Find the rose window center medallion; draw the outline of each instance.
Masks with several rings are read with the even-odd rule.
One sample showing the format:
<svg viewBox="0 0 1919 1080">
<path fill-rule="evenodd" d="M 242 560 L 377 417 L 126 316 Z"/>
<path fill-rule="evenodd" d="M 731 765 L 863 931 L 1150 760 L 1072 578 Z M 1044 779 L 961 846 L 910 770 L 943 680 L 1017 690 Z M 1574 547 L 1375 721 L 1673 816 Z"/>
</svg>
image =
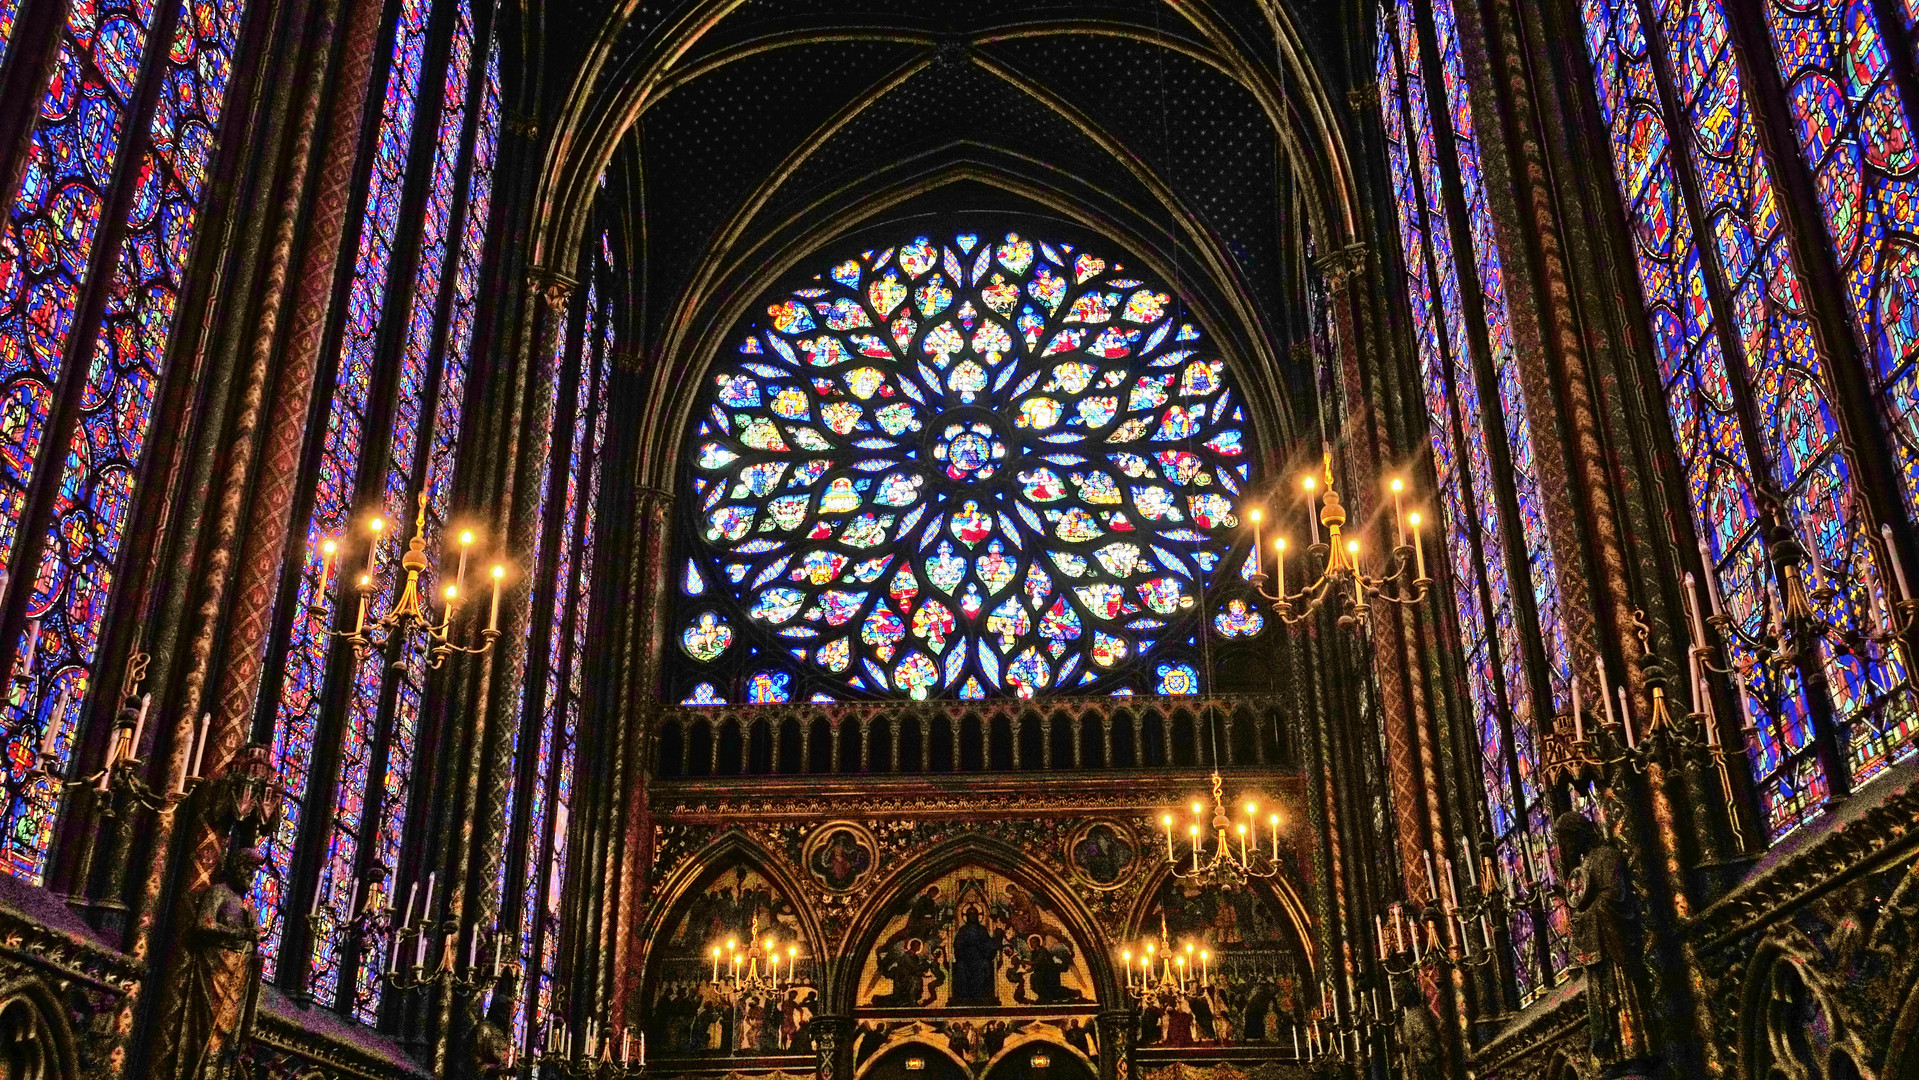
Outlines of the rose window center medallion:
<svg viewBox="0 0 1919 1080">
<path fill-rule="evenodd" d="M 694 704 L 723 700 L 726 665 L 751 664 L 740 684 L 746 702 L 785 701 L 803 679 L 829 697 L 1029 697 L 1042 692 L 1129 692 L 1158 670 L 1161 692 L 1193 692 L 1198 677 L 1176 654 L 1194 649 L 1200 599 L 1222 574 L 1238 532 L 1234 507 L 1251 475 L 1243 406 L 1220 361 L 1175 298 L 1111 261 L 1068 244 L 965 233 L 863 252 L 768 300 L 711 370 L 689 434 L 692 546 L 680 583 L 689 604 L 679 626 L 683 651 L 714 674 L 689 697 Z"/>
<path fill-rule="evenodd" d="M 990 423 L 980 420 L 946 424 L 932 446 L 932 456 L 948 479 L 963 483 L 972 483 L 989 479 L 998 472 L 1007 454 L 1007 446 Z"/>
</svg>

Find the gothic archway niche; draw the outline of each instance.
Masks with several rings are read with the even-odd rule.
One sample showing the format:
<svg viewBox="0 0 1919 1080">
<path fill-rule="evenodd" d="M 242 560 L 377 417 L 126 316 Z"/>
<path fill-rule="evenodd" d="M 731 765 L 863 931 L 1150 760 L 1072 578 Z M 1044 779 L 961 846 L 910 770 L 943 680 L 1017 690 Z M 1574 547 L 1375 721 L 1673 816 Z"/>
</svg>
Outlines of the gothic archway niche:
<svg viewBox="0 0 1919 1080">
<path fill-rule="evenodd" d="M 1741 1024 L 1746 1046 L 1742 1062 L 1746 1076 L 1754 1080 L 1870 1080 L 1868 1058 L 1844 1012 L 1816 970 L 1800 958 L 1775 948 L 1761 951 L 1748 971 Z"/>
<path fill-rule="evenodd" d="M 648 1055 L 663 1060 L 715 1060 L 737 1065 L 794 1066 L 812 1062 L 814 1051 L 808 1025 L 819 1010 L 819 968 L 804 922 L 786 887 L 745 858 L 723 859 L 685 888 L 653 938 L 644 993 Z"/>
<path fill-rule="evenodd" d="M 42 983 L 28 979 L 0 990 L 0 1076 L 12 1080 L 76 1080 L 80 1076 L 70 1025 L 56 998 Z"/>
<path fill-rule="evenodd" d="M 1152 981 L 1159 990 L 1143 999 L 1137 1048 L 1150 1057 L 1157 1050 L 1176 1058 L 1198 1047 L 1226 1048 L 1291 1047 L 1296 1024 L 1303 1023 L 1317 1000 L 1313 960 L 1297 900 L 1282 884 L 1269 889 L 1265 881 L 1234 890 L 1191 888 L 1168 874 L 1146 900 L 1136 936 L 1127 943 L 1133 954 L 1135 985 L 1144 977 L 1141 942 L 1153 942 Z M 1177 992 L 1165 980 L 1168 969 L 1164 951 L 1170 946 L 1175 958 L 1184 958 L 1187 981 Z M 1176 981 L 1181 968 L 1176 962 L 1171 969 Z M 1202 964 L 1200 950 L 1211 954 Z"/>
<path fill-rule="evenodd" d="M 902 235 L 895 243 L 820 259 L 750 312 L 707 372 L 687 436 L 679 606 L 676 699 L 691 705 L 880 697 L 1028 697 L 1051 693 L 1199 693 L 1198 655 L 1216 587 L 1233 577 L 1245 553 L 1235 506 L 1253 476 L 1247 412 L 1227 365 L 1171 292 L 1096 245 L 970 227 Z"/>
<path fill-rule="evenodd" d="M 1098 1060 L 1098 987 L 1086 941 L 1074 928 L 1078 921 L 1042 892 L 975 863 L 949 870 L 931 881 L 900 889 L 879 913 L 877 935 L 860 960 L 854 994 L 857 1023 L 854 1046 L 856 1066 L 886 1061 L 896 1043 L 915 1042 L 933 1045 L 979 1077 L 1011 1046 L 1043 1042 L 1092 1063 Z"/>
</svg>

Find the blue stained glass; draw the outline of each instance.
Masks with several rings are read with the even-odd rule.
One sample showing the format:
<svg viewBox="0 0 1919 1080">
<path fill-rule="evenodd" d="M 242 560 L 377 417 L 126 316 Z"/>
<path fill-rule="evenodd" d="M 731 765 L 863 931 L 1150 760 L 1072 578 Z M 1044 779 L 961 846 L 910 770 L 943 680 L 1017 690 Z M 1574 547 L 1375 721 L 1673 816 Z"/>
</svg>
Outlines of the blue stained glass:
<svg viewBox="0 0 1919 1080">
<path fill-rule="evenodd" d="M 381 116 L 348 301 L 341 353 L 321 454 L 319 482 L 306 534 L 305 558 L 296 592 L 295 619 L 287 650 L 287 669 L 276 716 L 273 763 L 289 794 L 281 826 L 263 845 L 267 860 L 251 892 L 262 919 L 261 951 L 269 978 L 276 969 L 284 918 L 280 902 L 304 811 L 325 674 L 337 587 L 320 595 L 321 542 L 343 535 L 354 508 L 354 482 L 366 434 L 364 427 L 394 239 L 397 228 L 429 16 L 427 0 L 400 0 Z M 328 898 L 323 919 L 344 907 L 353 883 L 331 848 L 318 886 Z M 343 733 L 342 758 L 361 777 L 372 733 L 348 724 Z M 317 958 L 315 977 L 330 988 L 337 976 L 332 952 Z M 354 788 L 351 819 L 358 822 L 363 788 Z"/>
<path fill-rule="evenodd" d="M 1893 445 L 1896 472 L 1909 514 L 1919 517 L 1919 206 L 1911 103 L 1892 78 L 1890 49 L 1880 29 L 1878 12 L 1870 0 L 1814 0 L 1791 3 L 1769 0 L 1766 17 L 1801 152 L 1813 173 L 1827 238 L 1842 275 L 1856 339 L 1871 363 L 1875 396 Z M 1880 722 L 1848 725 L 1848 766 L 1855 784 L 1870 779 L 1890 762 L 1911 754 L 1917 725 L 1910 696 L 1902 691 L 1886 702 Z M 1836 521 L 1819 519 L 1807 531 L 1825 561 L 1848 563 L 1852 541 Z M 1848 696 L 1874 697 L 1873 688 L 1854 679 L 1844 689 Z M 1869 603 L 1857 596 L 1854 607 Z"/>
<path fill-rule="evenodd" d="M 704 592 L 688 620 L 730 599 L 726 622 L 743 641 L 786 650 L 798 639 L 822 638 L 819 649 L 795 654 L 810 670 L 870 695 L 963 696 L 1077 691 L 1086 682 L 1150 667 L 1150 639 L 1128 652 L 1086 655 L 1119 627 L 1190 630 L 1205 590 L 1241 568 L 1228 562 L 1239 526 L 1235 504 L 1251 451 L 1224 362 L 1201 356 L 1178 302 L 1096 254 L 1076 253 L 1070 278 L 1037 258 L 1034 241 L 1007 233 L 973 275 L 913 256 L 887 266 L 893 248 L 840 262 L 807 289 L 769 297 L 734 339 L 756 342 L 747 359 L 724 353 L 705 378 L 717 428 L 701 421 L 689 446 L 703 544 L 691 555 L 683 593 Z M 898 591 L 857 587 L 852 570 L 897 547 L 928 586 Z M 1260 620 L 1250 614 L 1221 625 L 1238 634 L 1258 632 Z M 901 252 L 948 251 L 929 236 L 913 239 Z M 775 691 L 758 680 L 745 688 L 749 702 Z M 1075 565 L 1070 585 L 1045 567 Z M 1014 579 L 1039 583 L 1010 600 Z M 778 353 L 793 371 L 764 363 Z M 697 662 L 727 661 L 712 649 Z"/>
<path fill-rule="evenodd" d="M 190 0 L 181 13 L 172 47 L 154 69 L 162 85 L 136 182 L 136 193 L 81 400 L 79 421 L 67 453 L 27 614 L 38 621 L 35 670 L 56 677 L 1 706 L 0 720 L 16 744 L 33 745 L 43 704 L 26 705 L 47 694 L 56 679 L 75 688 L 77 703 L 88 686 L 132 496 L 133 481 L 147 445 L 155 389 L 163 367 L 181 282 L 193 245 L 208 161 L 216 141 L 243 4 L 237 0 Z M 0 297 L 0 368 L 13 383 L 0 427 L 0 563 L 12 554 L 24 492 L 45 434 L 48 408 L 98 219 L 99 192 L 117 154 L 123 112 L 143 50 L 149 7 L 76 3 L 61 47 L 60 63 L 29 149 L 26 174 L 0 249 L 27 241 Z M 59 802 L 57 789 L 44 783 L 26 791 L 17 758 L 9 768 L 4 866 L 24 879 L 39 882 Z M 0 12 L 0 54 L 13 19 L 10 7 Z M 63 767 L 70 747 L 55 747 Z"/>
<path fill-rule="evenodd" d="M 380 950 L 369 947 L 353 985 L 343 985 L 335 959 L 345 944 L 339 922 L 356 885 L 362 837 L 372 837 L 372 861 L 392 869 L 397 863 L 427 658 L 417 641 L 409 641 L 391 718 L 384 764 L 370 760 L 389 658 L 371 653 L 360 663 L 350 690 L 325 877 L 332 887 L 323 914 L 330 916 L 326 932 L 315 937 L 309 986 L 317 998 L 351 995 L 355 1015 L 366 1024 L 378 1019 Z M 473 21 L 469 0 L 458 0 L 444 78 L 442 106 L 427 193 L 418 264 L 406 330 L 381 495 L 381 513 L 396 526 L 377 581 L 376 610 L 389 609 L 405 578 L 397 563 L 400 545 L 414 530 L 418 509 L 411 493 L 420 448 L 451 450 L 445 432 L 421 430 L 447 258 L 453 241 L 458 167 L 465 128 L 473 45 Z M 420 594 L 431 599 L 440 593 L 433 569 L 438 563 L 452 461 L 441 456 L 428 480 L 442 483 L 440 491 L 429 487 L 424 527 L 429 565 L 419 581 Z M 434 421 L 453 424 L 456 439 L 464 384 L 454 360 L 451 381 L 445 375 Z"/>
<path fill-rule="evenodd" d="M 15 29 L 22 0 L 0 0 L 0 64 L 4 64 L 8 53 L 12 35 Z"/>
<path fill-rule="evenodd" d="M 548 932 L 557 922 L 557 892 L 563 873 L 563 820 L 569 805 L 559 789 L 562 778 L 571 776 L 564 764 L 570 757 L 575 702 L 568 701 L 565 690 L 569 657 L 567 625 L 574 612 L 573 575 L 577 554 L 574 542 L 582 522 L 579 514 L 583 464 L 590 430 L 588 413 L 597 361 L 596 326 L 600 315 L 597 282 L 588 287 L 580 366 L 572 409 L 573 429 L 564 477 L 551 621 L 547 629 L 546 685 L 542 696 L 534 797 L 536 820 L 542 820 L 550 806 L 555 827 L 551 836 L 536 828 L 528 833 L 528 866 L 549 868 L 545 873 L 529 873 L 524 884 L 522 919 L 522 949 L 528 972 L 537 972 L 529 1024 L 537 1029 L 552 1006 L 553 966 L 558 935 Z"/>
<path fill-rule="evenodd" d="M 1820 613 L 1844 629 L 1864 628 L 1869 580 L 1887 581 L 1861 508 L 1828 395 L 1830 372 L 1810 326 L 1801 282 L 1782 236 L 1770 159 L 1759 141 L 1719 0 L 1663 0 L 1652 6 L 1672 53 L 1658 56 L 1633 4 L 1620 0 L 1585 0 L 1586 41 L 1613 141 L 1616 174 L 1638 239 L 1636 258 L 1697 529 L 1708 541 L 1715 577 L 1734 625 L 1729 644 L 1735 663 L 1754 672 L 1748 699 L 1758 726 L 1749 753 L 1772 837 L 1784 835 L 1817 813 L 1828 783 L 1811 751 L 1809 712 L 1797 674 L 1767 665 L 1760 638 L 1779 599 L 1766 555 L 1745 438 L 1760 446 L 1769 480 L 1785 491 L 1788 514 L 1821 553 L 1835 596 Z M 1879 723 L 1889 697 L 1905 712 L 1906 658 L 1892 649 L 1854 658 L 1826 641 L 1819 656 L 1843 731 Z M 1759 422 L 1757 431 L 1741 432 L 1728 367 L 1742 363 Z M 1866 766 L 1884 755 L 1882 739 L 1853 742 L 1855 760 Z M 1652 76 L 1652 64 L 1665 63 L 1677 101 L 1665 103 Z M 1691 208 L 1676 175 L 1684 167 L 1695 177 L 1701 205 Z M 1716 327 L 1712 293 L 1721 290 L 1732 325 Z M 1695 238 L 1692 223 L 1695 211 L 1711 235 Z M 1705 245 L 1721 276 L 1708 282 Z M 1722 333 L 1738 351 L 1727 357 L 1718 342 Z M 1687 133 L 1676 145 L 1668 133 L 1676 127 Z"/>
<path fill-rule="evenodd" d="M 1531 420 L 1519 383 L 1501 262 L 1481 172 L 1457 28 L 1450 2 L 1438 0 L 1433 11 L 1442 92 L 1437 115 L 1449 122 L 1466 218 L 1458 222 L 1446 211 L 1431 107 L 1419 58 L 1415 12 L 1409 0 L 1402 0 L 1380 35 L 1377 65 L 1406 276 L 1433 448 L 1446 557 L 1455 583 L 1455 609 L 1466 655 L 1465 670 L 1493 834 L 1507 848 L 1526 840 L 1529 810 L 1544 804 L 1535 737 L 1536 711 L 1511 580 L 1509 539 L 1517 533 L 1528 571 L 1529 595 L 1551 652 L 1553 700 L 1543 706 L 1548 717 L 1570 699 L 1567 654 L 1554 565 L 1532 453 Z M 1479 306 L 1486 327 L 1500 427 L 1491 429 L 1469 336 L 1454 232 L 1461 234 L 1480 287 Z M 1489 452 L 1489 440 L 1504 437 L 1510 451 L 1520 516 L 1515 529 L 1504 520 Z M 1529 971 L 1520 963 L 1522 1001 L 1544 991 L 1560 973 Z M 1527 949 L 1532 927 L 1524 914 L 1514 916 L 1514 942 Z"/>
</svg>

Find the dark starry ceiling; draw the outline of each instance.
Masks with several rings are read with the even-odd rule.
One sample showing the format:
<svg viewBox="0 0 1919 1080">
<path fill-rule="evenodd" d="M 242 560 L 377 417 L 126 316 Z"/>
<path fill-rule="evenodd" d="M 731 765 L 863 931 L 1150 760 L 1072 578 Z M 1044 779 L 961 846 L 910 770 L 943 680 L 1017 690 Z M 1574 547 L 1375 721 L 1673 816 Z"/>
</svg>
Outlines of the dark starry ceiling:
<svg viewBox="0 0 1919 1080">
<path fill-rule="evenodd" d="M 628 138 L 637 151 L 645 320 L 654 346 L 663 328 L 685 318 L 699 267 L 712 261 L 724 275 L 774 257 L 770 252 L 822 216 L 858 203 L 863 193 L 909 187 L 916 178 L 964 167 L 1006 175 L 1159 248 L 1217 286 L 1226 281 L 1248 299 L 1270 338 L 1287 338 L 1298 317 L 1289 282 L 1300 252 L 1287 156 L 1257 98 L 1230 70 L 1241 64 L 1277 65 L 1270 27 L 1253 0 L 1213 5 L 1210 36 L 1173 5 L 1149 0 L 748 0 L 710 26 L 670 63 Z M 661 68 L 657 58 L 689 23 L 685 4 L 635 4 L 598 81 L 602 102 Z M 980 184 L 955 184 L 947 191 L 954 210 L 982 201 Z"/>
</svg>

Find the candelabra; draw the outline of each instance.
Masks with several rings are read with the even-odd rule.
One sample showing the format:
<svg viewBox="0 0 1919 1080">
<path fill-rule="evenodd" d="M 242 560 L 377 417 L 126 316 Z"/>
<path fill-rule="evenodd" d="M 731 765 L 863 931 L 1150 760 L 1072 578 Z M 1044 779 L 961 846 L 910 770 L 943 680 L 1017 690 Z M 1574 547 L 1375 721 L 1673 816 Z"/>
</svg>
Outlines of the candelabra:
<svg viewBox="0 0 1919 1080">
<path fill-rule="evenodd" d="M 463 593 L 468 555 L 475 536 L 469 529 L 459 534 L 459 552 L 454 583 L 444 587 L 442 617 L 436 622 L 421 589 L 420 577 L 428 565 L 425 534 L 428 492 L 419 493 L 415 532 L 399 562 L 406 576 L 399 596 L 384 615 L 374 611 L 380 544 L 387 522 L 377 514 L 368 520 L 369 539 L 366 569 L 357 581 L 358 607 L 353 630 L 329 632 L 352 643 L 357 659 L 363 660 L 370 651 L 384 651 L 392 644 L 418 633 L 429 648 L 429 667 L 437 669 L 454 654 L 479 655 L 489 652 L 499 638 L 498 624 L 504 564 L 496 564 L 491 567 L 492 591 L 489 618 L 478 645 L 460 645 L 452 641 L 452 628 Z M 321 543 L 322 565 L 317 598 L 326 595 L 339 545 L 330 537 Z M 405 664 L 403 652 L 392 659 L 396 669 Z M 318 601 L 314 606 L 316 614 L 325 614 Z"/>
<path fill-rule="evenodd" d="M 797 987 L 798 944 L 788 944 L 785 953 L 785 978 L 781 977 L 782 956 L 778 945 L 772 937 L 759 938 L 756 913 L 749 925 L 744 948 L 736 938 L 728 938 L 723 945 L 716 943 L 710 947 L 712 966 L 711 988 L 732 1008 L 736 1009 L 756 993 L 766 999 Z"/>
<path fill-rule="evenodd" d="M 561 1076 L 573 1080 L 610 1080 L 615 1077 L 639 1076 L 646 1070 L 646 1040 L 643 1032 L 636 1035 L 630 1027 L 623 1030 L 616 1039 L 614 1032 L 601 1030 L 597 1021 L 589 1021 L 578 1044 L 563 1022 L 554 1021 L 550 1016 L 541 1053 L 526 1063 L 519 1062 L 516 1051 L 511 1051 L 504 1070 L 510 1075 L 519 1075 L 523 1067 L 530 1076 L 545 1077 Z"/>
<path fill-rule="evenodd" d="M 1273 878 L 1279 871 L 1279 844 L 1282 816 L 1276 812 L 1269 815 L 1270 851 L 1261 847 L 1257 832 L 1259 803 L 1250 799 L 1243 803 L 1247 820 L 1235 824 L 1228 816 L 1222 778 L 1216 767 L 1211 774 L 1211 819 L 1205 820 L 1206 803 L 1196 799 L 1190 804 L 1193 820 L 1187 831 L 1190 839 L 1190 860 L 1180 859 L 1175 847 L 1173 814 L 1164 814 L 1161 823 L 1165 830 L 1169 873 L 1183 882 L 1202 888 L 1237 889 L 1253 878 Z M 1237 853 L 1229 839 L 1229 830 L 1237 834 Z M 1206 837 L 1209 832 L 1216 838 L 1209 853 Z M 1210 737 L 1213 717 L 1208 709 L 1208 731 Z"/>
<path fill-rule="evenodd" d="M 137 652 L 130 656 L 120 698 L 121 706 L 108 736 L 106 754 L 99 770 L 71 780 L 61 776 L 57 740 L 65 730 L 74 684 L 66 682 L 48 716 L 27 777 L 29 783 L 41 782 L 67 789 L 90 787 L 101 794 L 122 793 L 144 809 L 167 813 L 201 781 L 200 768 L 212 716 L 203 714 L 189 754 L 182 756 L 181 766 L 164 791 L 157 790 L 140 775 L 147 762 L 137 755 L 151 706 L 151 695 L 137 692 L 150 662 L 147 653 Z M 33 677 L 30 671 L 16 668 L 12 679 L 23 695 L 30 693 Z M 26 665 L 30 667 L 33 649 L 30 643 Z"/>
<path fill-rule="evenodd" d="M 1161 914 L 1159 938 L 1147 938 L 1140 947 L 1138 977 L 1136 981 L 1133 961 L 1135 954 L 1131 948 L 1122 950 L 1122 964 L 1127 980 L 1124 989 L 1130 999 L 1141 1005 L 1152 1004 L 1169 1009 L 1191 988 L 1211 985 L 1211 952 L 1190 942 L 1185 944 L 1183 952 L 1173 947 L 1164 914 Z"/>
<path fill-rule="evenodd" d="M 1308 557 L 1325 560 L 1319 574 L 1296 591 L 1288 591 L 1286 575 L 1287 539 L 1279 536 L 1274 544 L 1276 593 L 1267 591 L 1264 571 L 1252 575 L 1255 588 L 1285 623 L 1295 625 L 1314 614 L 1330 600 L 1342 608 L 1339 621 L 1342 626 L 1363 625 L 1371 614 L 1371 599 L 1410 607 L 1424 601 L 1432 583 L 1424 564 L 1420 514 L 1403 514 L 1401 499 L 1405 484 L 1397 477 L 1389 483 L 1394 502 L 1396 542 L 1383 575 L 1367 575 L 1360 566 L 1360 541 L 1342 535 L 1347 513 L 1333 484 L 1330 451 L 1324 461 L 1324 495 L 1319 495 L 1320 482 L 1310 474 L 1301 482 L 1311 537 Z M 1262 511 L 1255 507 L 1248 512 L 1255 528 L 1255 551 L 1263 548 Z M 1326 530 L 1324 542 L 1319 536 L 1322 524 Z M 1411 544 L 1407 543 L 1407 525 L 1411 531 Z"/>
</svg>

